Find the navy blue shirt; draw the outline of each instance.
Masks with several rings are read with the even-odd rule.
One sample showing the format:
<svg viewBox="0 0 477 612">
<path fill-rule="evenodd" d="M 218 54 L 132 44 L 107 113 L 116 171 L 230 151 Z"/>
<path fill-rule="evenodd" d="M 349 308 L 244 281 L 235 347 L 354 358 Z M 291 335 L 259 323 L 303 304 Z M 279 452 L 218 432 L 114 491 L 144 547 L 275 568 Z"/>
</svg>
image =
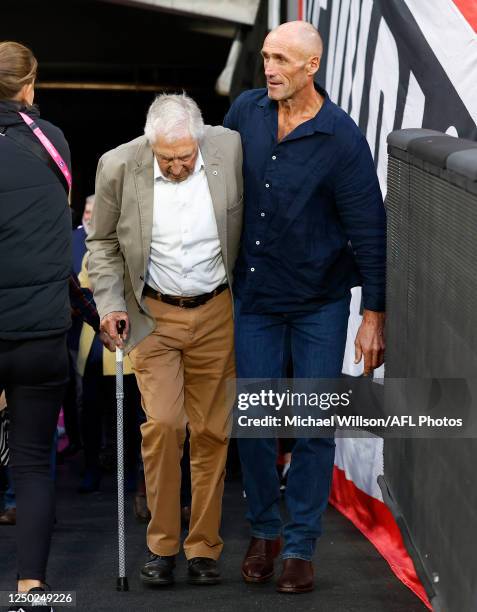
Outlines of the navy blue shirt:
<svg viewBox="0 0 477 612">
<path fill-rule="evenodd" d="M 253 313 L 310 312 L 323 303 L 344 297 L 353 286 L 362 285 L 363 305 L 368 310 L 383 311 L 385 307 L 385 211 L 373 160 L 366 139 L 351 118 L 331 101 L 324 90 L 317 85 L 318 92 L 325 97 L 324 104 L 315 117 L 301 124 L 279 142 L 278 137 L 278 110 L 276 102 L 268 98 L 266 88 L 245 91 L 235 100 L 224 120 L 224 126 L 240 132 L 244 154 L 244 227 L 240 251 L 235 270 L 234 291 L 241 301 L 241 311 Z"/>
</svg>

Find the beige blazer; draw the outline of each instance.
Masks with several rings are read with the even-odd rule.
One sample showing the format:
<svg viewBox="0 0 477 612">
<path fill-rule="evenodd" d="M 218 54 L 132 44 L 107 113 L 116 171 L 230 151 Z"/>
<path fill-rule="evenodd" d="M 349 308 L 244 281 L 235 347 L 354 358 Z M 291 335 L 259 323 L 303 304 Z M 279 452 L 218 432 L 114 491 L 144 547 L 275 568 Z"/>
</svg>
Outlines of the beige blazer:
<svg viewBox="0 0 477 612">
<path fill-rule="evenodd" d="M 143 292 L 151 245 L 154 191 L 153 152 L 145 137 L 141 136 L 106 153 L 99 161 L 96 179 L 95 202 L 90 232 L 86 241 L 89 252 L 88 273 L 98 311 L 101 318 L 114 311 L 127 311 L 130 321 L 130 334 L 125 348 L 128 352 L 154 329 L 154 321 L 147 311 L 143 298 Z M 199 143 L 214 208 L 222 254 L 229 284 L 232 285 L 232 273 L 238 252 L 241 232 L 243 206 L 242 150 L 239 133 L 220 127 L 206 126 L 204 137 Z"/>
</svg>

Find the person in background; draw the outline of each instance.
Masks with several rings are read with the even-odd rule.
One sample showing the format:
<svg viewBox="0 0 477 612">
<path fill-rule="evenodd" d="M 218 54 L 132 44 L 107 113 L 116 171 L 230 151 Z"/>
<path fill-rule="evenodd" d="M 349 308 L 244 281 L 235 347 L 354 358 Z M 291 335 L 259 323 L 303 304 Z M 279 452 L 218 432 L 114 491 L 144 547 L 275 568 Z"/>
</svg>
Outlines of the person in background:
<svg viewBox="0 0 477 612">
<path fill-rule="evenodd" d="M 82 327 L 79 342 L 77 367 L 82 380 L 82 398 L 81 425 L 85 466 L 85 472 L 79 488 L 79 493 L 90 493 L 99 489 L 103 470 L 101 463 L 101 452 L 105 439 L 115 440 L 114 420 L 116 400 L 115 393 L 115 377 L 116 371 L 115 354 L 104 347 L 101 338 L 102 330 L 99 329 L 99 317 L 94 327 L 85 322 Z M 124 402 L 126 478 L 128 489 L 135 490 L 140 450 L 140 429 L 139 416 L 141 412 L 141 398 L 128 356 L 124 360 Z M 87 267 L 88 254 L 86 254 L 79 277 L 81 287 L 88 292 L 94 304 L 88 278 Z"/>
<path fill-rule="evenodd" d="M 87 251 L 86 244 L 86 238 L 89 233 L 91 224 L 91 219 L 94 207 L 95 197 L 93 193 L 86 198 L 82 217 L 81 224 L 73 230 L 73 271 L 77 276 L 80 274 L 83 267 L 84 257 Z"/>
<path fill-rule="evenodd" d="M 355 342 L 357 363 L 364 355 L 364 373 L 369 374 L 384 361 L 385 256 L 385 212 L 372 156 L 365 138 L 350 117 L 330 100 L 325 90 L 315 83 L 323 48 L 320 35 L 311 24 L 301 21 L 282 24 L 267 35 L 262 50 L 267 88 L 245 91 L 233 103 L 223 125 L 240 132 L 244 148 L 244 231 L 234 277 L 237 378 L 281 378 L 286 354 L 290 349 L 295 378 L 338 378 L 341 374 L 346 341 L 351 287 L 362 284 L 364 315 Z M 280 593 L 303 593 L 314 589 L 312 558 L 321 530 L 321 519 L 327 505 L 333 470 L 335 446 L 333 438 L 300 438 L 294 444 L 285 495 L 289 520 L 283 527 L 280 512 L 280 484 L 276 466 L 276 439 L 238 439 L 252 537 L 242 565 L 244 581 L 262 583 L 273 577 L 275 556 L 279 555 L 283 533 L 283 568 L 276 587 Z"/>
<path fill-rule="evenodd" d="M 68 444 L 65 448 L 58 453 L 58 460 L 61 462 L 68 457 L 74 456 L 82 447 L 79 418 L 81 403 L 81 379 L 78 373 L 76 364 L 77 362 L 79 341 L 83 320 L 82 312 L 72 307 L 72 324 L 67 337 L 69 364 L 69 381 L 63 402 L 64 421 Z M 73 262 L 72 273 L 74 280 L 74 284 L 78 284 L 77 277 L 81 270 L 83 258 L 86 251 L 85 240 L 90 222 L 92 209 L 94 204 L 94 194 L 86 198 L 82 220 L 82 224 L 73 230 Z M 84 296 L 89 302 L 89 295 Z M 94 302 L 92 306 L 95 312 Z"/>
<path fill-rule="evenodd" d="M 91 222 L 94 206 L 95 197 L 93 193 L 87 197 L 85 201 L 85 204 L 82 217 L 82 227 L 84 228 L 86 235 L 88 234 L 91 226 Z"/>
<path fill-rule="evenodd" d="M 100 321 L 97 312 L 94 321 L 87 321 L 80 327 L 77 348 L 77 360 L 75 366 L 82 382 L 82 396 L 81 425 L 85 464 L 85 472 L 79 488 L 79 493 L 90 493 L 99 489 L 103 470 L 101 462 L 101 450 L 105 443 L 115 447 L 115 375 L 116 371 L 115 356 L 111 351 L 115 351 L 115 344 L 108 345 L 103 336 L 108 337 L 107 333 L 100 329 Z M 146 501 L 144 475 L 140 458 L 140 424 L 144 421 L 140 395 L 128 356 L 124 358 L 124 396 L 126 485 L 129 490 L 135 492 L 133 510 L 137 519 L 142 522 L 147 522 L 150 517 Z M 86 199 L 82 223 L 73 233 L 73 255 L 74 269 L 78 271 L 78 279 L 85 297 L 96 311 L 87 271 L 88 254 L 86 248 L 85 239 L 89 233 L 95 198 L 94 193 Z"/>
<path fill-rule="evenodd" d="M 66 336 L 70 323 L 68 285 L 71 268 L 71 218 L 67 193 L 60 179 L 47 162 L 32 151 L 43 147 L 25 121 L 34 121 L 68 166 L 70 162 L 69 148 L 61 129 L 40 118 L 38 109 L 33 106 L 37 62 L 32 52 L 18 42 L 0 42 L 0 221 L 0 349 L 0 388 L 4 388 L 10 417 L 9 441 L 11 474 L 16 494 L 16 532 L 19 591 L 44 592 L 47 564 L 54 518 L 54 485 L 50 467 L 51 453 L 58 417 L 68 378 L 68 363 Z M 38 606 L 38 610 L 51 608 Z"/>
</svg>

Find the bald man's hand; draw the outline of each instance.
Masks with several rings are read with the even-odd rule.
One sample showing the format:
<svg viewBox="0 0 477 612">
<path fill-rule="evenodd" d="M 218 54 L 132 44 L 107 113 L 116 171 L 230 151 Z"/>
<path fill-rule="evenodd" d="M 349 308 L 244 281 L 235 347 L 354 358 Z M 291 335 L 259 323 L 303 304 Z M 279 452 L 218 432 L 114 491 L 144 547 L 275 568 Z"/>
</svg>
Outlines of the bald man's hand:
<svg viewBox="0 0 477 612">
<path fill-rule="evenodd" d="M 102 320 L 100 326 L 101 330 L 108 334 L 114 342 L 117 347 L 122 348 L 124 347 L 124 342 L 127 338 L 129 333 L 129 321 L 127 312 L 123 311 L 116 311 L 107 314 Z M 118 331 L 118 325 L 120 321 L 125 321 L 125 327 L 121 337 Z"/>
<path fill-rule="evenodd" d="M 355 364 L 359 363 L 364 355 L 364 376 L 368 376 L 372 375 L 372 371 L 384 363 L 385 342 L 384 335 L 385 313 L 372 311 L 364 309 L 362 321 L 356 336 L 355 345 Z"/>
</svg>

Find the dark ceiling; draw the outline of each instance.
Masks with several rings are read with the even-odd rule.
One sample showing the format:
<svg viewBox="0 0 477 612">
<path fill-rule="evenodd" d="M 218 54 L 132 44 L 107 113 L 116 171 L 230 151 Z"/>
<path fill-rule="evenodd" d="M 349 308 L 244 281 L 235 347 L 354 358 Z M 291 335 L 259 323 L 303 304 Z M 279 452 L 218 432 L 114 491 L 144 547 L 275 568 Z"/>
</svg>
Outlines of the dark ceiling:
<svg viewBox="0 0 477 612">
<path fill-rule="evenodd" d="M 86 196 L 94 190 L 94 175 L 98 158 L 105 151 L 137 136 L 142 132 L 147 108 L 156 93 L 162 90 L 187 91 L 200 105 L 207 123 L 220 123 L 228 107 L 228 100 L 217 95 L 214 90 L 216 80 L 224 67 L 231 44 L 230 37 L 207 34 L 207 22 L 179 15 L 147 10 L 106 2 L 87 0 L 56 1 L 1 0 L 0 40 L 16 40 L 31 47 L 39 62 L 39 75 L 36 99 L 43 117 L 62 127 L 71 147 L 74 179 L 73 202 L 77 220 Z M 101 87 L 128 87 L 132 89 L 64 89 L 70 83 L 102 83 Z M 54 89 L 41 88 L 54 83 Z"/>
</svg>

